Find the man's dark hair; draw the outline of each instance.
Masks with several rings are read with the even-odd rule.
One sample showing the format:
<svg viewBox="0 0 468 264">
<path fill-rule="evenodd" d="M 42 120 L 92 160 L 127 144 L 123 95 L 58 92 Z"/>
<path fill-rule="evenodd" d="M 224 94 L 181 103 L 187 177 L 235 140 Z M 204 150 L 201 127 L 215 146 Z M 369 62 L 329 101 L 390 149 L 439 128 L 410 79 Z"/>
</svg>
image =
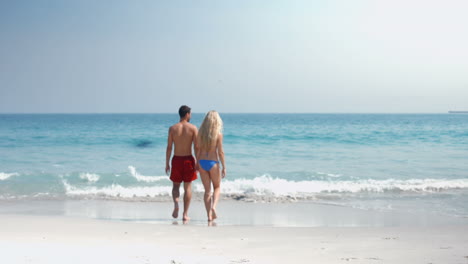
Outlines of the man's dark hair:
<svg viewBox="0 0 468 264">
<path fill-rule="evenodd" d="M 182 118 L 186 116 L 187 114 L 191 112 L 191 108 L 185 105 L 182 105 L 179 109 L 179 114 L 180 118 Z"/>
</svg>

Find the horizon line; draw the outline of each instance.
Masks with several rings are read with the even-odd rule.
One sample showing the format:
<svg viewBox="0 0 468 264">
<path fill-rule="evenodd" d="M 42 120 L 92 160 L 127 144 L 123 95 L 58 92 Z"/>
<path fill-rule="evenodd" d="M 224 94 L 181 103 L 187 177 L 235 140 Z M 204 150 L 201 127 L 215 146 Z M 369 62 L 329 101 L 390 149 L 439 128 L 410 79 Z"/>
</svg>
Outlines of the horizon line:
<svg viewBox="0 0 468 264">
<path fill-rule="evenodd" d="M 449 114 L 454 111 L 452 110 L 444 112 L 223 112 L 219 111 L 219 113 L 226 114 Z M 24 114 L 30 115 L 39 114 L 37 115 L 44 114 L 71 114 L 69 115 L 92 114 L 144 114 L 178 114 L 178 112 L 0 112 L 0 115 L 9 114 L 15 114 L 19 115 Z M 207 114 L 204 112 L 191 112 L 194 114 Z"/>
</svg>

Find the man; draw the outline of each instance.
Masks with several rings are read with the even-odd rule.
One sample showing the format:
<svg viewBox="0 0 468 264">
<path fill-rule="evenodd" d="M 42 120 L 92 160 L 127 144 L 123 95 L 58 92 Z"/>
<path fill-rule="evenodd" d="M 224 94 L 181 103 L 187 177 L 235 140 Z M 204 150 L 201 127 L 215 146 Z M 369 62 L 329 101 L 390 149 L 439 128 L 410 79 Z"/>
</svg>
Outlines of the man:
<svg viewBox="0 0 468 264">
<path fill-rule="evenodd" d="M 197 178 L 196 162 L 192 154 L 192 144 L 194 147 L 196 152 L 197 147 L 196 143 L 197 133 L 198 132 L 196 126 L 190 124 L 191 112 L 191 108 L 183 104 L 179 109 L 180 122 L 170 127 L 168 134 L 168 141 L 166 155 L 166 174 L 170 173 L 170 179 L 173 183 L 172 195 L 174 203 L 174 208 L 172 216 L 176 219 L 178 217 L 179 207 L 180 186 L 183 181 L 184 183 L 184 205 L 183 220 L 187 222 L 190 218 L 188 216 L 188 211 L 192 194 L 191 187 L 191 182 Z M 173 144 L 174 146 L 174 155 L 171 163 L 172 169 L 169 162 L 172 152 Z"/>
</svg>

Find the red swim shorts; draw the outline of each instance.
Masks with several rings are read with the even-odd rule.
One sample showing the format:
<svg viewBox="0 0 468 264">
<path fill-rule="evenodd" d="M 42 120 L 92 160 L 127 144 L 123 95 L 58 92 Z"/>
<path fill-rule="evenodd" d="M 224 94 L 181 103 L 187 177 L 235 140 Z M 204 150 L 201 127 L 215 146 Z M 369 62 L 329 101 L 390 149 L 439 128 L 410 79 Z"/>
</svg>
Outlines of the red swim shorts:
<svg viewBox="0 0 468 264">
<path fill-rule="evenodd" d="M 184 182 L 190 182 L 197 179 L 197 173 L 195 169 L 195 161 L 193 155 L 188 155 L 190 156 L 173 156 L 171 163 L 172 165 L 171 171 L 170 180 L 177 183 Z"/>
</svg>

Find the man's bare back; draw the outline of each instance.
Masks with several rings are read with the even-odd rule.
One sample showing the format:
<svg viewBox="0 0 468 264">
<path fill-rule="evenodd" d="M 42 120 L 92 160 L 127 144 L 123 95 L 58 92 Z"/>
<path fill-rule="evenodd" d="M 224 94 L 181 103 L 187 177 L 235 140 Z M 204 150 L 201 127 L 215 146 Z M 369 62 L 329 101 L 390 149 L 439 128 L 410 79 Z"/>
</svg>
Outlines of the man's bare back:
<svg viewBox="0 0 468 264">
<path fill-rule="evenodd" d="M 170 136 L 174 144 L 174 156 L 185 156 L 192 155 L 192 144 L 195 144 L 196 140 L 197 130 L 196 126 L 185 121 L 182 121 L 170 127 L 169 132 Z"/>
<path fill-rule="evenodd" d="M 172 152 L 174 146 L 174 156 L 188 156 L 192 155 L 192 143 L 196 150 L 197 127 L 189 123 L 189 119 L 182 119 L 179 123 L 175 124 L 169 128 L 168 137 L 168 141 L 166 153 L 166 173 L 169 173 L 170 169 L 169 163 Z"/>
</svg>

